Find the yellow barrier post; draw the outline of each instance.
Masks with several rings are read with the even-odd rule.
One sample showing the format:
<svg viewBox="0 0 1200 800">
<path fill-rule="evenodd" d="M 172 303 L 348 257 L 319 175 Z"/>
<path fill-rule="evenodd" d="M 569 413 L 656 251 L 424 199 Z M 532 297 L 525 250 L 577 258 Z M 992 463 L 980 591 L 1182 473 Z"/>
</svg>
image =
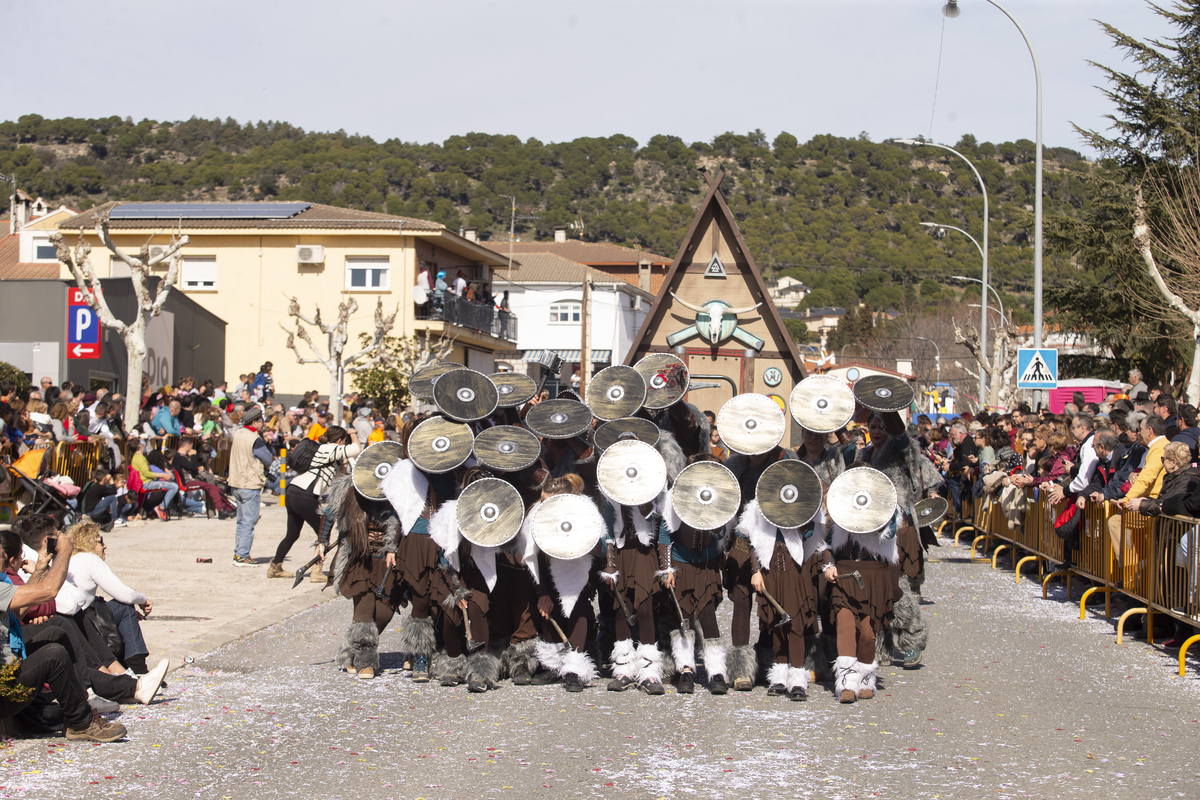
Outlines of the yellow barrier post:
<svg viewBox="0 0 1200 800">
<path fill-rule="evenodd" d="M 280 449 L 284 464 L 284 469 L 280 472 L 279 485 L 280 492 L 279 499 L 279 506 L 284 508 L 285 504 L 286 476 L 286 470 L 287 448 L 285 447 Z"/>
<path fill-rule="evenodd" d="M 1013 548 L 1012 546 L 1007 544 L 998 545 L 993 552 L 992 561 L 992 568 L 993 570 L 997 569 L 997 561 L 998 557 L 1004 550 Z"/>
<path fill-rule="evenodd" d="M 1031 555 L 1022 558 L 1015 564 L 1015 580 L 1018 585 L 1020 581 L 1020 573 L 1021 569 L 1026 563 L 1031 561 L 1036 562 L 1040 562 L 1042 556 L 1036 555 Z"/>
<path fill-rule="evenodd" d="M 1108 595 L 1114 590 L 1110 587 L 1102 586 L 1094 586 L 1086 589 L 1081 598 L 1080 605 L 1080 620 L 1086 619 L 1086 615 L 1085 606 L 1087 601 L 1092 594 L 1096 592 L 1103 592 L 1108 600 Z M 1108 604 L 1106 601 L 1106 618 L 1107 616 Z"/>
<path fill-rule="evenodd" d="M 1149 614 L 1148 609 L 1144 607 L 1132 608 L 1123 613 L 1118 620 L 1116 636 L 1116 643 L 1120 646 L 1123 642 L 1124 625 L 1127 619 L 1132 616 L 1142 614 Z"/>
<path fill-rule="evenodd" d="M 1179 656 L 1179 676 L 1181 677 L 1185 676 L 1185 665 L 1187 652 L 1191 645 L 1199 641 L 1200 641 L 1200 635 L 1194 635 L 1185 641 L 1180 649 Z"/>
</svg>

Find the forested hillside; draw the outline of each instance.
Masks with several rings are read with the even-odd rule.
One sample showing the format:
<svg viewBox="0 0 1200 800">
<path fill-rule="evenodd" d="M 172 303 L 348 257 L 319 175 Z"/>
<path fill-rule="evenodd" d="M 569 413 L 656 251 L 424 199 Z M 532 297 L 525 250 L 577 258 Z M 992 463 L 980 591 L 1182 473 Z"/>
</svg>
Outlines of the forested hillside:
<svg viewBox="0 0 1200 800">
<path fill-rule="evenodd" d="M 668 134 L 641 144 L 624 135 L 547 144 L 512 136 L 471 133 L 431 145 L 306 131 L 286 123 L 201 120 L 171 123 L 117 118 L 48 120 L 31 114 L 0 125 L 0 173 L 15 175 L 20 187 L 32 195 L 86 207 L 108 200 L 305 200 L 432 219 L 452 227 L 475 226 L 486 236 L 507 237 L 512 196 L 516 198 L 518 236 L 548 238 L 554 225 L 583 221 L 582 239 L 624 242 L 673 257 L 692 217 L 703 185 L 698 169 L 728 171 L 723 188 L 756 259 L 769 275 L 787 270 L 817 289 L 808 301 L 813 305 L 849 305 L 857 296 L 876 308 L 916 299 L 937 303 L 947 275 L 979 275 L 979 256 L 971 242 L 955 232 L 938 239 L 918 222 L 931 221 L 954 225 L 981 237 L 982 200 L 973 175 L 961 161 L 939 150 L 820 135 L 803 144 L 786 131 L 770 141 L 760 132 L 719 135 L 713 141 L 688 143 Z M 988 186 L 991 206 L 991 268 L 993 281 L 1009 295 L 1027 292 L 1032 283 L 1031 199 L 1034 183 L 1033 142 L 979 143 L 967 134 L 955 146 L 974 161 Z M 1082 177 L 1095 166 L 1070 149 L 1046 149 L 1046 214 L 1076 215 L 1087 201 Z M 1074 267 L 1064 256 L 1046 253 L 1047 283 Z"/>
</svg>

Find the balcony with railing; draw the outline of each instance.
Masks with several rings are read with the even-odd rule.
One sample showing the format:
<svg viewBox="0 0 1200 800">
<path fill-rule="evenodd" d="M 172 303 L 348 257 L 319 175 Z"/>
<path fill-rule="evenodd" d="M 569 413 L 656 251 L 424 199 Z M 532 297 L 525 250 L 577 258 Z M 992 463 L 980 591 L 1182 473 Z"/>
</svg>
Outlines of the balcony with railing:
<svg viewBox="0 0 1200 800">
<path fill-rule="evenodd" d="M 424 305 L 418 307 L 416 317 L 417 321 L 442 322 L 449 326 L 454 326 L 513 343 L 517 342 L 517 317 L 510 312 L 498 310 L 491 304 L 478 303 L 447 293 L 440 303 L 432 298 Z"/>
</svg>

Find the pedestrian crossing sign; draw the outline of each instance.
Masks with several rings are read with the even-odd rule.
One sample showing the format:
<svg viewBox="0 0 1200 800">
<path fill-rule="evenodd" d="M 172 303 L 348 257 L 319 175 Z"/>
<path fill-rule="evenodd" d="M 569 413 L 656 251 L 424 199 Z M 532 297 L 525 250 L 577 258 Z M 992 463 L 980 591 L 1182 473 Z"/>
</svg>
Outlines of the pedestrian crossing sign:
<svg viewBox="0 0 1200 800">
<path fill-rule="evenodd" d="M 1052 389 L 1057 388 L 1058 365 L 1058 354 L 1056 349 L 1050 348 L 1020 348 L 1018 352 L 1018 379 L 1017 386 L 1021 389 Z"/>
</svg>

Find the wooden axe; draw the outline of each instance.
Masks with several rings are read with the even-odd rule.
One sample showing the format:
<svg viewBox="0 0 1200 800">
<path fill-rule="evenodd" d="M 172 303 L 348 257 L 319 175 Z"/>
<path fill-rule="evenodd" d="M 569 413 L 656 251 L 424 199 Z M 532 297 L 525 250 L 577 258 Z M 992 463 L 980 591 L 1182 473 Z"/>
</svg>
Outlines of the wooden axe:
<svg viewBox="0 0 1200 800">
<path fill-rule="evenodd" d="M 622 593 L 615 584 L 612 591 L 616 597 L 622 612 L 626 619 L 628 625 L 632 631 L 636 630 L 637 622 L 637 615 L 631 612 L 628 606 L 627 601 Z"/>
<path fill-rule="evenodd" d="M 674 587 L 671 587 L 669 590 L 678 614 L 680 621 L 680 625 L 681 631 L 691 631 L 691 623 L 690 619 L 686 618 L 680 604 Z"/>
<path fill-rule="evenodd" d="M 853 578 L 860 589 L 865 588 L 865 583 L 863 578 L 858 570 L 854 570 L 853 572 L 847 573 L 838 573 L 837 578 L 842 578 L 846 577 Z"/>
<path fill-rule="evenodd" d="M 776 611 L 780 615 L 780 619 L 771 627 L 782 627 L 792 622 L 792 616 L 786 612 L 780 604 L 772 597 L 770 593 L 766 591 L 765 587 L 760 593 Z"/>
</svg>

